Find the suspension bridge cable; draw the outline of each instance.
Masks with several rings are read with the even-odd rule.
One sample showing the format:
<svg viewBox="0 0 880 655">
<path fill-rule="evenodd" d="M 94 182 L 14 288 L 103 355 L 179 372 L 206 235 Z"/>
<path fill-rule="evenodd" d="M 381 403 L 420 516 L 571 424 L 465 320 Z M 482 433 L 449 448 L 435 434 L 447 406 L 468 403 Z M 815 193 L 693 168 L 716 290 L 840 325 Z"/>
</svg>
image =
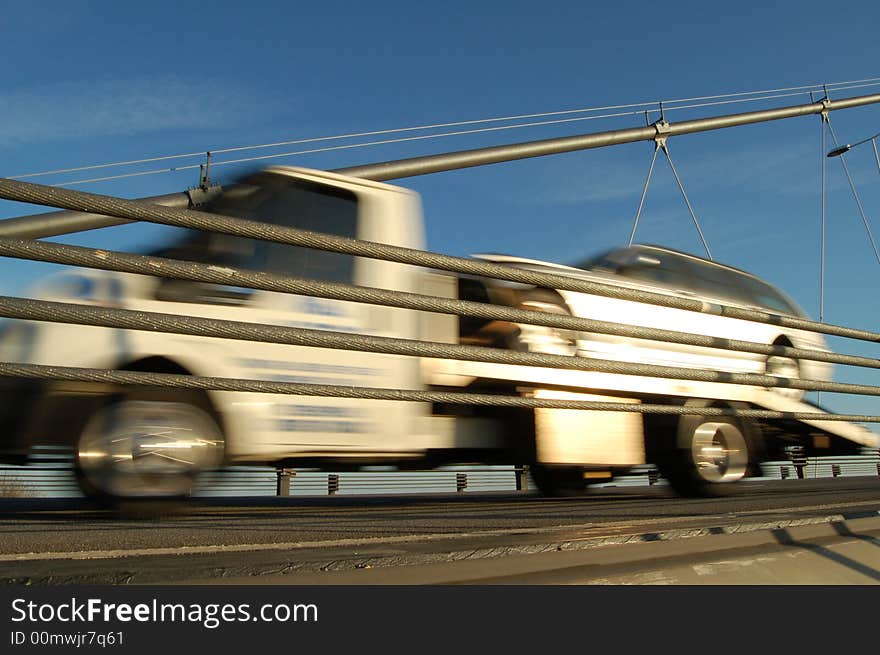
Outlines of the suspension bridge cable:
<svg viewBox="0 0 880 655">
<path fill-rule="evenodd" d="M 634 111 L 564 119 L 534 123 L 499 126 L 426 135 L 421 135 L 374 141 L 339 145 L 266 155 L 211 162 L 212 167 L 300 155 L 399 143 L 427 139 L 474 134 L 512 129 L 528 126 L 549 125 L 578 121 L 595 120 L 621 116 L 640 115 L 644 111 Z M 63 187 L 78 184 L 111 180 L 162 173 L 199 169 L 202 164 L 191 164 L 183 166 L 150 170 L 103 177 L 71 181 L 54 185 Z"/>
<path fill-rule="evenodd" d="M 538 126 L 542 126 L 626 116 L 639 115 L 648 113 L 641 110 L 552 120 L 463 130 L 355 143 L 308 149 L 211 162 L 212 167 L 282 158 L 287 157 L 384 145 L 431 139 L 491 132 Z M 102 177 L 74 180 L 54 185 L 62 187 L 151 175 L 199 169 L 202 164 L 191 164 L 182 166 L 147 170 Z M 667 110 L 665 101 L 662 109 Z M 716 104 L 727 104 L 725 101 Z"/>
<path fill-rule="evenodd" d="M 659 101 L 644 102 L 517 115 L 432 124 L 308 138 L 169 155 L 60 169 L 10 176 L 9 179 L 21 179 L 85 171 L 204 156 L 208 152 L 216 154 L 262 149 L 292 145 L 405 132 L 518 120 L 622 109 L 655 107 Z M 816 84 L 756 91 L 738 92 L 669 100 L 664 102 L 670 110 L 696 108 L 741 102 L 748 102 L 800 95 L 792 92 L 832 88 L 836 91 L 880 85 L 880 78 L 866 78 L 866 79 L 832 83 L 824 85 Z M 504 126 L 504 129 L 522 128 L 553 124 L 547 121 Z M 138 173 L 144 175 L 196 168 L 191 166 L 186 168 L 172 168 Z M 111 176 L 67 183 L 72 184 L 116 179 L 127 176 Z M 436 138 L 455 135 L 460 133 L 444 133 L 436 135 L 427 135 L 423 138 Z M 372 142 L 357 147 L 396 142 L 391 141 Z M 697 104 L 681 105 L 688 102 L 693 103 L 705 100 L 719 102 L 701 102 Z M 252 161 L 260 158 L 252 158 L 244 161 Z M 656 113 L 656 108 L 647 110 Z"/>
</svg>

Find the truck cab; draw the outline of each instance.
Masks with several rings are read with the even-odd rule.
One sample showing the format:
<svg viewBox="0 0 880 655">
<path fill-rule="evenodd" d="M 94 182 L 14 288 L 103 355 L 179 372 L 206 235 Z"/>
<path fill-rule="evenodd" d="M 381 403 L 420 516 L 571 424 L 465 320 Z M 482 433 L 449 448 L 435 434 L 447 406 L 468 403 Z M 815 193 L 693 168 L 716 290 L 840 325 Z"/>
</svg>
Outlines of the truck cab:
<svg viewBox="0 0 880 655">
<path fill-rule="evenodd" d="M 362 463 L 406 463 L 461 446 L 450 417 L 432 417 L 431 404 L 224 391 L 141 390 L 101 389 L 92 385 L 11 381 L 2 396 L 7 428 L 3 443 L 5 461 L 22 461 L 38 443 L 72 447 L 78 476 L 86 493 L 125 496 L 186 494 L 197 471 L 227 463 L 356 466 Z M 1 360 L 40 364 L 354 387 L 425 389 L 418 358 L 411 357 L 75 325 L 13 321 L 0 345 Z M 91 269 L 71 269 L 43 281 L 33 292 L 36 298 L 154 312 L 385 337 L 455 339 L 455 318 L 377 305 Z M 302 168 L 272 167 L 241 179 L 205 208 L 208 212 L 333 235 L 424 250 L 425 244 L 419 195 L 400 187 Z M 182 229 L 173 243 L 149 254 L 222 268 L 232 267 L 327 282 L 407 292 L 425 291 L 440 278 L 441 293 L 454 294 L 454 281 L 414 266 L 224 234 Z"/>
</svg>

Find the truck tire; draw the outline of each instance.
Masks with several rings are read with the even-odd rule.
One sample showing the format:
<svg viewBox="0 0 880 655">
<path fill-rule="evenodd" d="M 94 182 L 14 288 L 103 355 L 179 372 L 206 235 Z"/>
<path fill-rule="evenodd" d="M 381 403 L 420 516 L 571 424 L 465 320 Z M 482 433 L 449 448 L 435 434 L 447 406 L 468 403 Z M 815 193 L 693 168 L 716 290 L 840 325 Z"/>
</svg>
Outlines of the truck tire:
<svg viewBox="0 0 880 655">
<path fill-rule="evenodd" d="M 541 326 L 519 325 L 517 330 L 508 340 L 507 347 L 514 351 L 574 356 L 577 354 L 577 345 L 574 333 L 564 330 Z M 588 484 L 584 477 L 584 470 L 583 466 L 550 465 L 534 461 L 531 467 L 532 477 L 539 491 L 545 496 L 558 497 L 577 497 L 586 494 Z M 546 289 L 537 288 L 523 292 L 518 299 L 517 308 L 562 315 L 571 315 L 563 299 L 557 292 Z"/>
<path fill-rule="evenodd" d="M 555 466 L 537 463 L 530 466 L 530 471 L 535 484 L 542 495 L 553 497 L 576 497 L 584 495 L 587 490 L 587 484 L 583 476 L 584 468 L 577 466 Z"/>
<path fill-rule="evenodd" d="M 649 438 L 661 442 L 655 458 L 661 474 L 675 491 L 684 496 L 723 496 L 732 491 L 734 483 L 748 476 L 755 468 L 760 436 L 752 422 L 729 416 L 711 416 L 683 415 L 676 421 L 665 421 L 666 432 L 658 434 L 649 434 Z M 702 406 L 710 405 L 706 402 Z"/>
<path fill-rule="evenodd" d="M 166 504 L 188 497 L 198 473 L 221 464 L 223 453 L 223 437 L 217 423 L 207 410 L 198 406 L 200 397 L 166 391 L 111 398 L 91 415 L 78 438 L 75 450 L 75 472 L 80 488 L 87 497 L 103 505 L 117 508 Z"/>
</svg>

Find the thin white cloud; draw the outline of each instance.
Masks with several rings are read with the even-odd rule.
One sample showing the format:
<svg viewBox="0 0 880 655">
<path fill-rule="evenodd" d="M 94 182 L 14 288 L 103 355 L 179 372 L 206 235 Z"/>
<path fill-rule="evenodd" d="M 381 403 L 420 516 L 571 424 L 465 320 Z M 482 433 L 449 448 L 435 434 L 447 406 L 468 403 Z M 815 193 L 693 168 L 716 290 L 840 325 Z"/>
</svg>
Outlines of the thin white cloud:
<svg viewBox="0 0 880 655">
<path fill-rule="evenodd" d="M 248 95 L 230 88 L 224 83 L 205 81 L 191 81 L 179 76 L 165 76 L 132 79 L 67 82 L 0 91 L 0 147 L 6 147 L 109 136 L 129 135 L 167 130 L 217 126 L 233 122 L 246 114 L 249 104 L 245 99 Z"/>
</svg>

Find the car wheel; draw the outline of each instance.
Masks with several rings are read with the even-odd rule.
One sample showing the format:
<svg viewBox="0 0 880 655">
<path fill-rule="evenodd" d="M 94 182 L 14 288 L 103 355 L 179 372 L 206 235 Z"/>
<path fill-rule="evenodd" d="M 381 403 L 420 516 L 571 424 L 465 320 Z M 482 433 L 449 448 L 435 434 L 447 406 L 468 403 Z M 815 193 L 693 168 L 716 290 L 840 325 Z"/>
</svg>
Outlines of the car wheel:
<svg viewBox="0 0 880 655">
<path fill-rule="evenodd" d="M 517 332 L 510 336 L 507 344 L 510 349 L 523 352 L 530 352 L 573 356 L 577 354 L 577 344 L 575 332 L 556 328 L 524 324 L 519 324 Z M 569 311 L 561 297 L 554 292 L 540 289 L 534 289 L 523 294 L 516 306 L 521 309 L 563 315 L 571 315 Z"/>
<path fill-rule="evenodd" d="M 794 380 L 800 380 L 800 366 L 797 359 L 780 356 L 769 356 L 765 363 L 765 375 Z M 804 389 L 788 388 L 784 386 L 774 387 L 775 392 L 785 397 L 797 400 L 803 397 L 805 393 Z"/>
</svg>

